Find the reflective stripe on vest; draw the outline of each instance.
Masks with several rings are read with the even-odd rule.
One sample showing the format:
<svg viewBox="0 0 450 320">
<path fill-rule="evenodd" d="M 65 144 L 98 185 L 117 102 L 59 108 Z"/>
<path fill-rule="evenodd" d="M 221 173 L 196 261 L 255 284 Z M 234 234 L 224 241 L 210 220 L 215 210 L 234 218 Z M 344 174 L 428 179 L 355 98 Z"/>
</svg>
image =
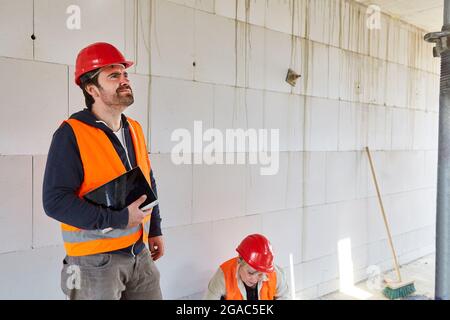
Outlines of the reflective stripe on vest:
<svg viewBox="0 0 450 320">
<path fill-rule="evenodd" d="M 75 119 L 70 119 L 65 121 L 72 127 L 78 146 L 83 166 L 84 174 L 84 179 L 77 193 L 80 198 L 85 194 L 122 174 L 126 172 L 126 169 L 119 157 L 112 143 L 106 134 L 101 129 L 94 127 Z M 82 230 L 70 225 L 62 223 L 61 226 L 63 239 L 67 255 L 72 256 L 80 256 L 89 255 L 117 250 L 127 247 L 138 241 L 142 234 L 144 243 L 148 246 L 148 236 L 150 225 L 150 215 L 143 220 L 142 224 L 136 227 L 128 229 L 114 229 L 108 232 L 104 233 L 100 230 Z M 129 118 L 128 119 L 129 126 L 135 152 L 137 165 L 141 168 L 150 186 L 150 173 L 151 167 L 147 152 L 144 135 L 139 123 Z"/>
<path fill-rule="evenodd" d="M 239 289 L 237 277 L 240 276 L 237 274 L 238 270 L 238 259 L 239 258 L 235 257 L 223 263 L 220 267 L 223 272 L 225 281 L 226 293 L 225 300 L 243 300 L 243 297 Z M 274 300 L 276 292 L 276 287 L 277 283 L 276 276 L 276 271 L 270 273 L 266 273 L 267 277 L 267 281 L 262 281 L 262 286 L 259 291 L 259 300 Z"/>
<path fill-rule="evenodd" d="M 104 234 L 101 230 L 82 230 L 75 232 L 62 231 L 63 237 L 64 242 L 71 243 L 76 243 L 108 238 L 118 238 L 122 236 L 128 236 L 140 231 L 140 226 L 136 226 L 136 227 L 124 230 L 120 229 L 114 229 Z"/>
</svg>

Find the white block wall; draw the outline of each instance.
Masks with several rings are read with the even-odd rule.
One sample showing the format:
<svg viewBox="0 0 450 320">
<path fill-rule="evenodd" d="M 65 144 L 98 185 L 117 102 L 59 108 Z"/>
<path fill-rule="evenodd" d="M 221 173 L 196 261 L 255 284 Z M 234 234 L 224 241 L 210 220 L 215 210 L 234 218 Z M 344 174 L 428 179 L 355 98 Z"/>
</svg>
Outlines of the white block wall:
<svg viewBox="0 0 450 320">
<path fill-rule="evenodd" d="M 293 255 L 297 298 L 315 298 L 339 287 L 338 240 L 351 239 L 355 280 L 365 279 L 367 266 L 378 265 L 384 270 L 393 267 L 364 147 L 371 147 L 379 181 L 401 263 L 408 262 L 434 251 L 439 73 L 439 59 L 432 59 L 432 46 L 423 41 L 423 31 L 382 14 L 381 30 L 370 30 L 365 27 L 365 7 L 347 0 L 151 0 L 62 0 L 22 1 L 0 0 L 0 66 L 3 71 L 0 81 L 1 104 L 0 116 L 0 298 L 64 299 L 59 287 L 61 261 L 64 255 L 58 224 L 44 214 L 41 200 L 43 171 L 52 134 L 63 120 L 83 107 L 82 93 L 73 83 L 75 56 L 82 47 L 96 41 L 110 41 L 136 63 L 130 70 L 136 100 L 126 113 L 140 121 L 147 133 L 151 159 L 159 189 L 166 254 L 157 264 L 161 272 L 164 298 L 201 298 L 209 279 L 220 263 L 234 255 L 236 246 L 245 235 L 256 232 L 263 233 L 272 240 L 277 262 L 289 272 L 289 254 Z M 280 129 L 280 169 L 275 176 L 260 176 L 258 165 L 173 165 L 170 154 L 174 144 L 169 138 L 174 129 L 185 128 L 192 131 L 195 119 L 203 122 L 203 128 Z M 68 5 L 78 5 L 81 10 L 81 30 L 66 29 Z M 293 89 L 284 80 L 289 67 L 303 75 Z"/>
</svg>

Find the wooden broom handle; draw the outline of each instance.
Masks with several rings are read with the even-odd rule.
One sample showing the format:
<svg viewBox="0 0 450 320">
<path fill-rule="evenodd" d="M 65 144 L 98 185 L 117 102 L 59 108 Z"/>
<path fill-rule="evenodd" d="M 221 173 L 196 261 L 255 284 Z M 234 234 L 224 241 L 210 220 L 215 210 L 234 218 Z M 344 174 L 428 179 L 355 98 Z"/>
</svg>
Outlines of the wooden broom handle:
<svg viewBox="0 0 450 320">
<path fill-rule="evenodd" d="M 370 152 L 368 147 L 365 147 L 368 156 L 371 169 L 371 171 L 375 186 L 379 203 L 381 210 L 385 226 L 387 231 L 389 243 L 392 253 L 394 259 L 395 267 L 397 273 L 398 281 L 400 282 L 402 281 L 399 266 L 397 259 L 396 253 L 393 244 L 390 229 L 388 223 L 383 204 L 381 197 L 380 191 L 378 185 L 374 167 L 373 164 Z"/>
</svg>

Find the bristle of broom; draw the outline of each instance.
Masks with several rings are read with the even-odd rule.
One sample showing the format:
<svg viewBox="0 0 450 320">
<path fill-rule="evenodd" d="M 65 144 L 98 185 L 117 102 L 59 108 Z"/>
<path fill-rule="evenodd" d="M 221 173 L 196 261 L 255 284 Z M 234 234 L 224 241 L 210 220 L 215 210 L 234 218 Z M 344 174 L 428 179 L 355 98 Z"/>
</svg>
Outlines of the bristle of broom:
<svg viewBox="0 0 450 320">
<path fill-rule="evenodd" d="M 414 284 L 415 283 L 409 283 L 404 286 L 403 286 L 396 288 L 392 288 L 388 286 L 383 290 L 383 294 L 389 299 L 391 299 L 391 300 L 405 297 L 415 292 L 416 290 Z"/>
</svg>

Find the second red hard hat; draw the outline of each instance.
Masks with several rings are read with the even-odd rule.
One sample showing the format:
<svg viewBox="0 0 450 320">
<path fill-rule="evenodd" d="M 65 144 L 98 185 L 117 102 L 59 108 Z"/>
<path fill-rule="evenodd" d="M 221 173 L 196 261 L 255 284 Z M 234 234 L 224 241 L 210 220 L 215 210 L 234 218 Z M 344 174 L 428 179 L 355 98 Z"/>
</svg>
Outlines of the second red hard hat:
<svg viewBox="0 0 450 320">
<path fill-rule="evenodd" d="M 267 238 L 260 234 L 252 234 L 243 239 L 239 246 L 235 249 L 245 261 L 253 268 L 258 271 L 263 272 L 273 272 L 274 268 L 273 263 L 273 254 L 271 245 Z"/>
</svg>

